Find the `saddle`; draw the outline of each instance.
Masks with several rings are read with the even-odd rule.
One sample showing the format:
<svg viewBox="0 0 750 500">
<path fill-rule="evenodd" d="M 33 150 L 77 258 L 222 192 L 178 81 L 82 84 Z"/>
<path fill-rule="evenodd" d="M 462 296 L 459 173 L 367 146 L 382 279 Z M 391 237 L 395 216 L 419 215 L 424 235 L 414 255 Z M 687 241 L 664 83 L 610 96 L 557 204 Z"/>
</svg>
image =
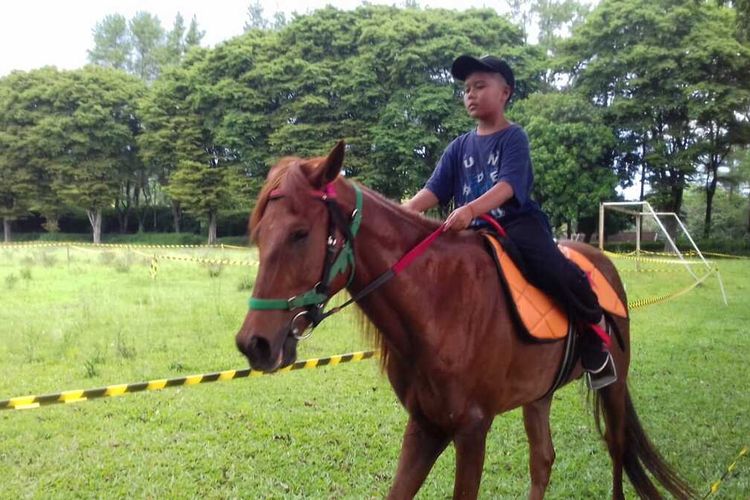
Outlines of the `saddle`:
<svg viewBox="0 0 750 500">
<path fill-rule="evenodd" d="M 564 339 L 572 329 L 571 321 L 566 312 L 547 295 L 529 282 L 511 255 L 516 249 L 508 244 L 506 249 L 494 234 L 483 233 L 497 266 L 498 272 L 512 299 L 519 320 L 532 338 L 545 341 Z M 561 252 L 569 259 L 576 263 L 588 277 L 602 309 L 614 315 L 627 318 L 627 310 L 614 289 L 606 278 L 594 265 L 590 260 L 581 253 L 569 247 L 559 245 Z"/>
</svg>

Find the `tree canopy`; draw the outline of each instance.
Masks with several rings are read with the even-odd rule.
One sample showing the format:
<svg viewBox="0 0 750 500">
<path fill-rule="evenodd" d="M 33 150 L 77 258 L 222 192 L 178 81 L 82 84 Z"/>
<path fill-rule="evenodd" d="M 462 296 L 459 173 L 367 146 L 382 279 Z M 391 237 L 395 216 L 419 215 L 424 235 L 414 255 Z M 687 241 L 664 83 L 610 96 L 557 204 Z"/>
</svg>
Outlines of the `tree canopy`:
<svg viewBox="0 0 750 500">
<path fill-rule="evenodd" d="M 147 11 L 128 19 L 120 15 L 107 16 L 93 28 L 92 66 L 70 72 L 47 68 L 0 77 L 0 211 L 8 240 L 11 222 L 32 212 L 45 216 L 49 230 L 55 228 L 58 215 L 72 208 L 88 211 L 95 239 L 101 229 L 101 210 L 115 210 L 121 232 L 133 213 L 143 231 L 146 211 L 161 206 L 172 210 L 173 229 L 179 232 L 183 210 L 205 222 L 210 242 L 217 237 L 217 213 L 229 209 L 248 210 L 270 166 L 283 155 L 314 156 L 326 152 L 337 139 L 347 140 L 346 174 L 399 201 L 422 187 L 448 142 L 474 125 L 461 106 L 462 91 L 448 71 L 457 54 L 495 54 L 511 62 L 517 83 L 509 113 L 528 130 L 536 176 L 535 193 L 556 226 L 583 232 L 601 201 L 618 196 L 615 189 L 643 180 L 652 188 L 649 195 L 661 208 L 680 211 L 685 190 L 696 183 L 705 189 L 704 232 L 709 235 L 714 192 L 729 189 L 721 170 L 737 163 L 750 144 L 750 49 L 742 20 L 747 14 L 741 1 L 728 6 L 707 2 L 604 0 L 591 11 L 574 0 L 539 0 L 527 5 L 515 2 L 514 23 L 490 9 L 457 11 L 365 5 L 348 12 L 329 7 L 304 15 L 265 17 L 259 3 L 249 4 L 245 33 L 209 49 L 199 47 L 203 35 L 194 17 L 188 26 L 179 14 L 168 30 Z M 528 43 L 529 23 L 537 23 L 539 41 Z M 741 197 L 748 182 L 740 175 L 733 190 Z"/>
</svg>

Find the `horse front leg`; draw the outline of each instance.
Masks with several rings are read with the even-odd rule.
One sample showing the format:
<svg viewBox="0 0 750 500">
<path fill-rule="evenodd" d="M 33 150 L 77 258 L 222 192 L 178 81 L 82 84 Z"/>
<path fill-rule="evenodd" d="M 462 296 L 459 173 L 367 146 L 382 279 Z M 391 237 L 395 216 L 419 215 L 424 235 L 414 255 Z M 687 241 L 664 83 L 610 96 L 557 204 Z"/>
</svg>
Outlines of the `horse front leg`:
<svg viewBox="0 0 750 500">
<path fill-rule="evenodd" d="M 437 431 L 430 431 L 421 426 L 414 417 L 410 416 L 405 430 L 400 457 L 395 479 L 388 496 L 389 499 L 410 499 L 414 497 L 421 486 L 438 457 L 445 449 L 449 441 L 448 436 Z"/>
<path fill-rule="evenodd" d="M 460 428 L 454 437 L 454 443 L 456 450 L 456 476 L 454 486 L 454 499 L 475 499 L 478 495 L 485 455 L 486 438 L 490 427 L 492 419 L 478 416 L 470 423 Z"/>
<path fill-rule="evenodd" d="M 550 478 L 551 470 L 555 457 L 555 453 L 551 436 L 549 419 L 552 395 L 545 398 L 523 406 L 524 424 L 529 444 L 529 467 L 531 478 L 531 487 L 529 493 L 529 500 L 539 500 L 543 498 Z"/>
</svg>

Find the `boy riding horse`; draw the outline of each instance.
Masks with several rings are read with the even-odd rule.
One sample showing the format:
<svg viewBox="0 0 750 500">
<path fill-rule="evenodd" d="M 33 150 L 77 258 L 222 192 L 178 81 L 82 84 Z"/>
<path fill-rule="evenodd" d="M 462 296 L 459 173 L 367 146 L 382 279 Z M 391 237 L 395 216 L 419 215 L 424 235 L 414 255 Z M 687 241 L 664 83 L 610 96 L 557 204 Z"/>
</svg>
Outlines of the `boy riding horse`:
<svg viewBox="0 0 750 500">
<path fill-rule="evenodd" d="M 599 389 L 617 381 L 614 363 L 608 349 L 609 338 L 606 332 L 605 318 L 586 275 L 560 252 L 554 240 L 547 216 L 532 199 L 533 173 L 528 137 L 520 125 L 510 122 L 505 116 L 505 107 L 513 94 L 515 83 L 514 73 L 506 62 L 493 56 L 475 57 L 462 55 L 453 62 L 451 72 L 455 80 L 464 81 L 464 105 L 470 116 L 477 121 L 477 128 L 460 136 L 448 145 L 425 187 L 403 205 L 419 213 L 454 200 L 456 207 L 443 224 L 446 230 L 458 231 L 480 225 L 479 215 L 489 214 L 502 225 L 511 241 L 520 252 L 529 282 L 554 298 L 579 321 L 585 323 L 581 340 L 582 365 L 589 375 L 590 387 Z"/>
</svg>

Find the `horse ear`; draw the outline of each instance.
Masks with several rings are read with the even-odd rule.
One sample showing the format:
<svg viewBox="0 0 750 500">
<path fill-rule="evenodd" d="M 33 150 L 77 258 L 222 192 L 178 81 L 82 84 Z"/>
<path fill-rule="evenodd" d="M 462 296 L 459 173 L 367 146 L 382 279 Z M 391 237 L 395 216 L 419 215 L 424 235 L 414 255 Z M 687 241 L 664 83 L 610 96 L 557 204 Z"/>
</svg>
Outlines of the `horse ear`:
<svg viewBox="0 0 750 500">
<path fill-rule="evenodd" d="M 318 166 L 313 173 L 311 180 L 314 186 L 321 188 L 337 178 L 342 168 L 345 154 L 345 144 L 344 140 L 339 140 L 322 162 Z"/>
</svg>

